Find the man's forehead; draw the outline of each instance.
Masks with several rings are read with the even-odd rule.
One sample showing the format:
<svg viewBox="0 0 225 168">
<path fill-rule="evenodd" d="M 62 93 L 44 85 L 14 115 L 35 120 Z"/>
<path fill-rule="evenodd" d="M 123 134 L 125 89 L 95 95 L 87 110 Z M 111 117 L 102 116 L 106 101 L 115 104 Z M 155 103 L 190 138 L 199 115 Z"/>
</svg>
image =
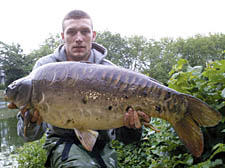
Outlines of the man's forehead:
<svg viewBox="0 0 225 168">
<path fill-rule="evenodd" d="M 90 19 L 86 18 L 81 18 L 83 19 L 69 19 L 64 21 L 64 27 L 65 29 L 76 28 L 80 28 L 84 27 L 92 29 L 92 23 Z"/>
</svg>

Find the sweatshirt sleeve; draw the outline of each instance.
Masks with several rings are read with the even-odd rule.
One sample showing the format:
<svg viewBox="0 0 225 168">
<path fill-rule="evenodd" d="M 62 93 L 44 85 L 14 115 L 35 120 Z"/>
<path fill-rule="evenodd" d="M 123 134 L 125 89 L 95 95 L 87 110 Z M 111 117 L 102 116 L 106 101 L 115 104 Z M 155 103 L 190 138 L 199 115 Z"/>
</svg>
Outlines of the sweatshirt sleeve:
<svg viewBox="0 0 225 168">
<path fill-rule="evenodd" d="M 20 113 L 20 111 L 17 116 L 18 121 L 17 126 L 17 134 L 26 142 L 30 142 L 35 140 L 39 140 L 43 135 L 47 129 L 47 123 L 43 122 L 39 125 L 35 123 L 32 123 L 32 121 L 28 127 L 27 126 L 26 133 L 26 137 L 24 134 L 24 121 Z"/>
<path fill-rule="evenodd" d="M 141 139 L 142 133 L 142 128 L 138 129 L 134 129 L 125 127 L 120 127 L 122 128 L 118 128 L 114 130 L 115 132 L 116 139 L 124 143 L 124 144 L 128 144 L 139 141 Z"/>
</svg>

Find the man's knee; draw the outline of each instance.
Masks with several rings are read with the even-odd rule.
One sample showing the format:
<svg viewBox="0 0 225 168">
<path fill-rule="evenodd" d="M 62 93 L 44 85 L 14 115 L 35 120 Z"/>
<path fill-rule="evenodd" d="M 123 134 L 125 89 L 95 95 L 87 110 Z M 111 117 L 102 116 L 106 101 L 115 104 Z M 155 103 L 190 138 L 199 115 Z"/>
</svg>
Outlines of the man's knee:
<svg viewBox="0 0 225 168">
<path fill-rule="evenodd" d="M 65 144 L 59 144 L 53 152 L 53 154 L 51 158 L 51 166 L 54 168 L 77 168 L 75 167 L 84 168 L 95 168 L 99 167 L 98 164 L 95 159 L 91 158 L 91 156 L 84 150 L 78 146 L 74 144 L 72 145 L 70 150 L 68 152 L 68 157 L 66 160 L 62 161 L 62 154 L 65 147 Z"/>
</svg>

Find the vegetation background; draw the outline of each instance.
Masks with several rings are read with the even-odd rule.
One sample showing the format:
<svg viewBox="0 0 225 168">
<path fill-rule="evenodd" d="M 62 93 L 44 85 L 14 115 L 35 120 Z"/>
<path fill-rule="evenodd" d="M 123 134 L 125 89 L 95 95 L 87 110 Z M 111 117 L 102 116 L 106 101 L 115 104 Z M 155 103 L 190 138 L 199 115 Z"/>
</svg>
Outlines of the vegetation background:
<svg viewBox="0 0 225 168">
<path fill-rule="evenodd" d="M 165 121 L 158 119 L 152 119 L 151 123 L 162 131 L 156 134 L 154 131 L 144 128 L 143 136 L 140 142 L 129 145 L 125 145 L 117 141 L 113 141 L 112 146 L 118 151 L 119 167 L 152 168 L 190 168 L 208 168 L 217 167 L 215 168 L 225 167 L 225 126 L 224 122 L 225 108 L 225 34 L 220 34 L 196 35 L 187 39 L 179 38 L 175 39 L 171 38 L 163 38 L 159 40 L 147 39 L 142 36 L 123 37 L 119 34 L 113 34 L 108 31 L 98 32 L 97 41 L 108 49 L 108 56 L 107 58 L 119 66 L 143 73 L 154 78 L 165 85 L 181 92 L 193 95 L 201 99 L 223 114 L 223 119 L 217 126 L 209 128 L 203 128 L 205 143 L 204 153 L 201 157 L 196 158 L 189 153 L 180 141 L 170 124 Z M 34 50 L 28 54 L 24 54 L 20 44 L 6 44 L 0 41 L 0 62 L 3 66 L 6 76 L 6 85 L 0 87 L 3 88 L 13 81 L 26 75 L 31 71 L 34 64 L 37 59 L 53 52 L 54 50 L 61 42 L 59 35 L 50 35 L 40 46 L 39 50 Z M 17 159 L 21 168 L 32 167 L 38 168 L 43 166 L 46 156 L 46 152 L 40 147 L 43 145 L 45 136 L 39 141 L 28 143 L 18 149 L 18 155 Z"/>
</svg>

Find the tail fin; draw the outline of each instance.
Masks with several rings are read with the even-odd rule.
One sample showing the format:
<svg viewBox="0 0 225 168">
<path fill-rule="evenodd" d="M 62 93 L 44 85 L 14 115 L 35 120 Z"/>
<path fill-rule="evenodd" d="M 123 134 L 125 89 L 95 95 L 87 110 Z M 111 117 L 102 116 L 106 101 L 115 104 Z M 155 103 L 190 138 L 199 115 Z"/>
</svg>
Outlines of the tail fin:
<svg viewBox="0 0 225 168">
<path fill-rule="evenodd" d="M 196 98 L 188 95 L 186 95 L 188 100 L 188 107 L 186 112 L 184 118 L 183 118 L 177 122 L 173 123 L 174 128 L 180 139 L 191 153 L 195 156 L 200 157 L 203 151 L 204 147 L 204 141 L 202 132 L 200 126 L 204 126 L 205 127 L 210 126 L 214 126 L 219 123 L 222 118 L 222 115 L 217 111 L 207 105 L 207 104 Z"/>
<path fill-rule="evenodd" d="M 200 128 L 194 121 L 190 115 L 187 115 L 182 119 L 174 124 L 173 123 L 174 128 L 180 139 L 184 144 L 186 147 L 194 156 L 199 157 L 200 157 L 203 151 L 204 145 L 203 135 L 201 130 Z"/>
<path fill-rule="evenodd" d="M 207 127 L 208 126 L 214 126 L 218 124 L 221 121 L 222 117 L 221 113 L 220 113 L 212 108 L 208 105 L 202 101 L 194 97 L 190 96 L 188 96 L 188 111 L 186 112 L 190 113 L 194 120 L 201 126 Z"/>
</svg>

